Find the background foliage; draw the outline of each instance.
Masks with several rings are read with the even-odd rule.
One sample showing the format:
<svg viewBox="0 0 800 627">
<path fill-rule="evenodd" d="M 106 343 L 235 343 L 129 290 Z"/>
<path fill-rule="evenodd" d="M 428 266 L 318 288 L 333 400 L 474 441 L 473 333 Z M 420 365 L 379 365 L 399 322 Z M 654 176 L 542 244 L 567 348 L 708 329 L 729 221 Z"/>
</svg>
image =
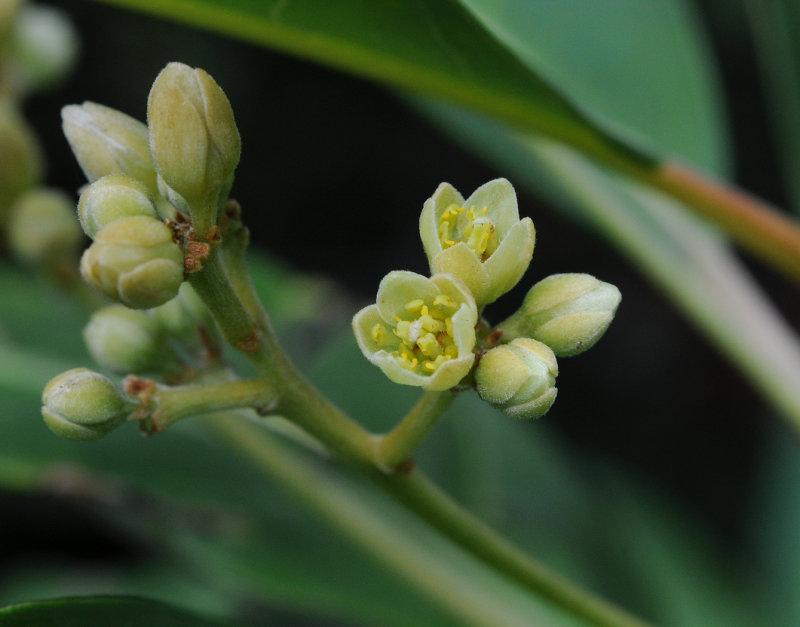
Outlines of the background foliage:
<svg viewBox="0 0 800 627">
<path fill-rule="evenodd" d="M 546 419 L 516 424 L 472 400 L 461 399 L 420 452 L 419 463 L 468 507 L 564 574 L 658 624 L 793 624 L 800 580 L 798 452 L 795 437 L 778 417 L 798 410 L 796 343 L 719 237 L 673 204 L 616 179 L 566 150 L 464 111 L 229 38 L 100 4 L 55 2 L 73 18 L 83 41 L 83 54 L 72 80 L 28 102 L 27 113 L 43 138 L 50 166 L 48 183 L 74 191 L 83 181 L 60 133 L 58 111 L 66 103 L 95 100 L 144 119 L 146 93 L 155 73 L 170 59 L 202 67 L 218 79 L 232 101 L 245 145 L 233 195 L 241 201 L 258 247 L 282 263 L 257 257 L 256 272 L 263 295 L 297 360 L 336 402 L 370 427 L 389 426 L 413 400 L 414 394 L 391 385 L 358 354 L 347 327 L 349 314 L 371 298 L 378 280 L 391 268 L 426 270 L 415 224 L 422 202 L 443 179 L 467 193 L 493 176 L 506 175 L 519 187 L 521 209 L 538 227 L 537 249 L 524 285 L 488 312 L 497 321 L 513 309 L 529 284 L 555 271 L 586 271 L 621 287 L 624 302 L 606 338 L 584 357 L 562 362 L 558 401 Z M 147 441 L 126 429 L 90 447 L 51 438 L 38 416 L 38 393 L 49 376 L 74 365 L 90 365 L 79 338 L 86 314 L 64 296 L 4 261 L 0 275 L 2 329 L 0 479 L 3 487 L 0 604 L 68 594 L 139 593 L 219 616 L 333 624 L 449 624 L 453 619 L 400 575 L 363 553 L 275 483 L 265 484 L 201 423 L 186 423 Z M 470 2 L 411 3 L 458 15 L 467 33 L 485 32 L 497 55 L 510 55 L 576 101 L 592 122 L 657 151 L 669 151 L 784 204 L 778 162 L 791 172 L 795 133 L 784 105 L 794 83 L 757 71 L 756 58 L 773 72 L 792 71 L 770 34 L 769 15 L 677 2 Z M 556 623 L 570 619 L 528 600 L 515 588 L 432 534 L 367 486 L 322 463 L 319 491 L 358 495 L 375 532 L 397 549 L 436 554 L 460 591 L 482 587 L 518 613 Z M 294 46 L 291 27 L 297 24 L 348 33 L 346 27 L 291 1 L 271 44 L 382 80 L 436 92 L 425 81 L 363 63 L 333 47 Z M 402 54 L 431 41 L 413 23 L 387 33 L 363 32 L 365 41 Z M 794 288 L 761 267 L 751 267 L 791 325 L 800 319 Z M 234 24 L 237 10 L 256 10 L 259 2 L 160 2 L 181 9 L 187 21 L 201 21 L 203 6 L 228 12 Z M 355 25 L 370 19 L 371 3 L 347 3 Z M 766 118 L 775 105 L 778 136 L 789 144 L 769 141 Z M 762 75 L 772 87 L 764 100 L 758 88 Z M 469 62 L 484 50 L 478 38 Z M 258 39 L 253 21 L 245 39 Z M 502 103 L 505 91 L 485 95 Z"/>
</svg>

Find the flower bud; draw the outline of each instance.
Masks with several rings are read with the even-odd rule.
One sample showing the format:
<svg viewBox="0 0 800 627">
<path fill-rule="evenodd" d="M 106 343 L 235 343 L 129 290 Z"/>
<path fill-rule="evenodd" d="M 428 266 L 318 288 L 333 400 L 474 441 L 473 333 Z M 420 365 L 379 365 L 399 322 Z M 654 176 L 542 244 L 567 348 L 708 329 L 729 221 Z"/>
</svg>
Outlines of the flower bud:
<svg viewBox="0 0 800 627">
<path fill-rule="evenodd" d="M 112 299 L 135 309 L 151 308 L 163 304 L 175 296 L 183 280 L 183 254 L 179 246 L 173 241 L 170 229 L 161 221 L 145 216 L 133 216 L 115 220 L 96 233 L 94 242 L 83 254 L 80 265 L 81 273 L 90 285 Z"/>
<path fill-rule="evenodd" d="M 576 355 L 592 347 L 602 336 L 612 321 L 621 299 L 621 294 L 615 286 L 601 281 L 588 274 L 556 274 L 543 279 L 530 289 L 519 311 L 497 327 L 503 329 L 505 338 L 521 337 L 532 337 L 548 345 L 557 356 L 563 357 Z"/>
<path fill-rule="evenodd" d="M 222 187 L 228 182 L 238 163 L 240 154 L 240 138 L 230 103 L 219 85 L 203 69 L 193 69 L 186 65 L 172 62 L 168 64 L 155 79 L 148 100 L 148 123 L 150 131 L 150 148 L 156 168 L 168 186 L 187 200 L 191 206 L 212 202 L 216 210 L 217 197 Z"/>
<path fill-rule="evenodd" d="M 76 59 L 78 50 L 78 38 L 72 25 L 67 16 L 62 11 L 50 7 L 28 4 L 21 11 L 15 24 L 11 48 L 9 53 L 13 67 L 15 84 L 22 94 L 51 85 L 66 76 Z"/>
<path fill-rule="evenodd" d="M 47 425 L 55 434 L 68 439 L 89 441 L 100 439 L 122 423 L 126 417 L 135 407 L 135 403 L 127 399 L 107 377 L 85 368 L 76 368 L 63 373 L 52 379 L 44 389 L 42 396 L 42 414 Z"/>
<path fill-rule="evenodd" d="M 558 367 L 555 355 L 545 344 L 529 338 L 517 338 L 508 344 L 499 346 L 489 350 L 482 357 L 475 371 L 476 388 L 481 398 L 502 410 L 505 414 L 515 418 L 537 418 L 545 414 L 552 405 L 556 397 L 555 379 L 558 373 Z"/>
<path fill-rule="evenodd" d="M 137 180 L 125 174 L 111 174 L 103 177 L 87 187 L 81 196 L 78 205 L 78 215 L 81 226 L 86 234 L 90 237 L 94 237 L 99 230 L 118 219 L 138 215 L 148 216 L 152 218 L 157 218 L 157 212 L 147 188 Z"/>
<path fill-rule="evenodd" d="M 11 103 L 0 100 L 0 230 L 6 222 L 11 206 L 19 194 L 37 183 L 42 175 L 42 162 L 38 142 L 33 132 L 23 118 Z"/>
<path fill-rule="evenodd" d="M 144 124 L 125 114 L 112 108 L 91 102 L 85 102 L 81 105 L 67 105 L 62 110 L 62 123 L 63 131 L 81 168 L 90 183 L 106 175 L 116 173 L 126 174 L 142 182 L 154 196 L 158 193 L 156 182 L 156 176 L 149 149 L 147 128 Z"/>
<path fill-rule="evenodd" d="M 35 265 L 57 262 L 74 254 L 73 263 L 83 236 L 75 219 L 72 200 L 65 194 L 57 189 L 35 188 L 19 196 L 12 209 L 8 229 L 8 240 L 13 253 L 23 262 Z"/>
<path fill-rule="evenodd" d="M 208 309 L 188 282 L 183 282 L 176 297 L 164 304 L 152 310 L 151 314 L 167 334 L 190 346 L 198 344 L 201 340 L 198 331 L 203 328 L 207 341 L 216 341 L 216 326 Z"/>
<path fill-rule="evenodd" d="M 120 374 L 163 371 L 173 364 L 174 360 L 159 323 L 156 319 L 143 311 L 129 309 L 122 305 L 114 304 L 96 311 L 91 317 L 83 332 L 84 339 L 90 354 L 98 364 L 105 369 Z"/>
</svg>

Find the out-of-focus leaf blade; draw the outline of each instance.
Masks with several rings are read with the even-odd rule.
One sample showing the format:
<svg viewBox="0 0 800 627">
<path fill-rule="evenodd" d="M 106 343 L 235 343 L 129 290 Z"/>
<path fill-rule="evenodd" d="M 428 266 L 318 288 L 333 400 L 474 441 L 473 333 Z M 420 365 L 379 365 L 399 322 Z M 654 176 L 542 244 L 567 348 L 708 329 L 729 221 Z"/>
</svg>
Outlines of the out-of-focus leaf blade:
<svg viewBox="0 0 800 627">
<path fill-rule="evenodd" d="M 0 623 L 5 627 L 51 627 L 56 626 L 107 627 L 111 625 L 118 627 L 138 627 L 144 624 L 158 625 L 162 627 L 221 627 L 223 623 L 205 618 L 198 615 L 163 603 L 145 599 L 129 597 L 85 597 L 77 598 L 55 599 L 22 603 L 0 609 Z"/>
<path fill-rule="evenodd" d="M 756 0 L 746 0 L 752 33 L 761 68 L 770 113 L 774 142 L 780 153 L 780 163 L 783 173 L 783 181 L 795 211 L 800 213 L 800 178 L 797 174 L 800 167 L 800 89 L 800 44 L 798 40 L 800 33 L 800 6 L 791 0 L 771 0 L 767 2 Z"/>
<path fill-rule="evenodd" d="M 360 74 L 395 86 L 450 99 L 521 127 L 566 141 L 612 162 L 632 164 L 651 163 L 651 158 L 638 146 L 643 144 L 621 130 L 621 123 L 612 131 L 594 119 L 591 111 L 578 106 L 563 94 L 556 80 L 521 62 L 516 55 L 495 39 L 474 16 L 456 0 L 408 0 L 401 2 L 362 0 L 303 0 L 165 0 L 155 3 L 144 0 L 107 0 L 112 4 L 140 9 L 236 36 Z"/>
</svg>

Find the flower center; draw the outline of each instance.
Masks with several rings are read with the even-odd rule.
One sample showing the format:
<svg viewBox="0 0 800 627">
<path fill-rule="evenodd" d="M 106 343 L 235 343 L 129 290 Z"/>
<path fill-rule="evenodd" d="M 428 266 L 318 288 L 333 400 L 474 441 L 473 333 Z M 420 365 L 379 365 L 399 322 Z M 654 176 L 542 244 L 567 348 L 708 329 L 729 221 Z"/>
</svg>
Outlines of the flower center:
<svg viewBox="0 0 800 627">
<path fill-rule="evenodd" d="M 468 209 L 454 204 L 444 211 L 439 220 L 438 233 L 443 250 L 463 241 L 483 262 L 497 249 L 498 245 L 495 224 L 487 215 L 488 207 L 477 209 L 473 206 Z"/>
<path fill-rule="evenodd" d="M 402 367 L 422 374 L 429 375 L 436 371 L 441 364 L 458 356 L 458 349 L 454 341 L 452 316 L 458 308 L 458 304 L 453 298 L 440 293 L 429 306 L 421 299 L 411 301 L 404 306 L 406 314 L 394 316 L 394 327 L 390 330 L 399 340 L 397 348 L 391 353 Z M 386 327 L 378 322 L 371 331 L 372 338 L 378 346 L 385 344 L 388 338 Z"/>
</svg>

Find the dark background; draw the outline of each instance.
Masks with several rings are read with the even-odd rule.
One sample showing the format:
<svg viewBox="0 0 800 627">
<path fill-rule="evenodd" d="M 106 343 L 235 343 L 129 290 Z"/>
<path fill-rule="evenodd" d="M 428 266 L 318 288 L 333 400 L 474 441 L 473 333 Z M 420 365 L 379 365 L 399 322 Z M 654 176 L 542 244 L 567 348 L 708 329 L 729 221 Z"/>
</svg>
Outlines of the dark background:
<svg viewBox="0 0 800 627">
<path fill-rule="evenodd" d="M 88 99 L 112 106 L 143 120 L 150 83 L 165 63 L 175 60 L 206 69 L 223 86 L 233 105 L 243 140 L 243 151 L 233 195 L 241 201 L 256 244 L 302 271 L 332 277 L 360 304 L 370 301 L 382 276 L 391 269 L 427 270 L 416 223 L 423 202 L 442 180 L 450 182 L 466 195 L 487 180 L 501 175 L 449 140 L 386 89 L 313 64 L 169 22 L 89 2 L 48 2 L 61 7 L 73 18 L 84 47 L 74 74 L 66 83 L 27 102 L 26 113 L 43 139 L 49 165 L 47 184 L 74 191 L 85 182 L 60 131 L 59 107 Z M 567 221 L 537 197 L 519 193 L 520 213 L 533 217 L 538 233 L 533 264 L 521 287 L 487 314 L 498 321 L 515 307 L 528 285 L 553 272 L 586 271 L 621 287 L 624 302 L 606 338 L 588 354 L 561 363 L 558 404 L 545 419 L 589 456 L 608 458 L 642 476 L 698 515 L 728 551 L 740 550 L 745 526 L 740 507 L 768 429 L 787 431 L 746 382 L 627 262 L 602 240 Z M 779 204 L 785 204 L 772 155 L 749 147 L 764 144 L 768 132 L 757 72 L 742 16 L 727 3 L 724 12 L 711 4 L 698 6 L 722 72 L 735 150 L 735 178 L 741 185 Z M 752 269 L 797 326 L 800 313 L 791 296 L 793 287 L 761 267 Z M 33 541 L 14 550 L 19 556 L 27 551 L 82 551 L 72 535 L 69 550 L 51 535 L 45 547 Z M 21 514 L 10 524 L 28 528 L 29 511 L 61 506 L 15 496 Z M 103 534 L 88 523 L 75 523 L 97 539 Z M 64 503 L 60 516 L 83 516 Z"/>
</svg>

